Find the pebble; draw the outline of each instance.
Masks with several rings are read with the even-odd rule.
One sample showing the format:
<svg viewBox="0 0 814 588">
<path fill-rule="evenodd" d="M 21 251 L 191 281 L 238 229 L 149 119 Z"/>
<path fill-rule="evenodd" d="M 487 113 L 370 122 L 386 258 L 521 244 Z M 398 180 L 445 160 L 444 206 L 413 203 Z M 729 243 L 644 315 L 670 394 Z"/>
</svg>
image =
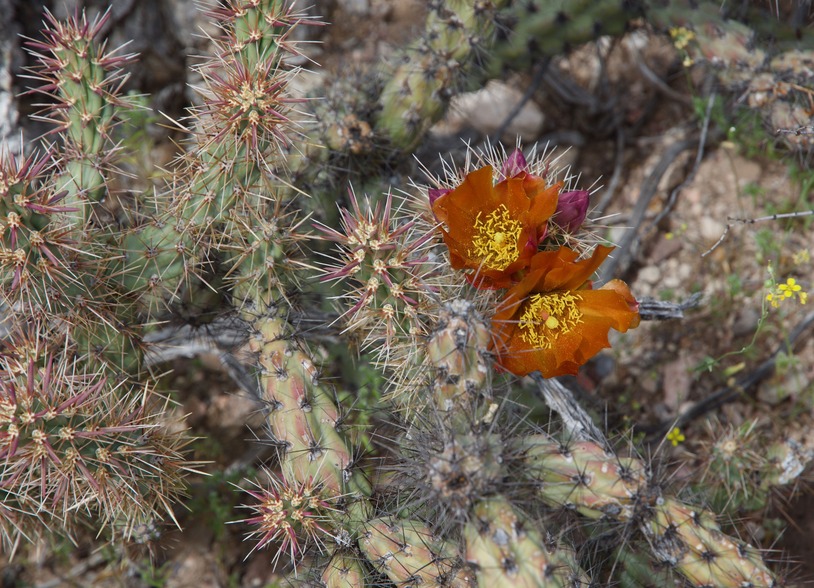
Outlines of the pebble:
<svg viewBox="0 0 814 588">
<path fill-rule="evenodd" d="M 370 10 L 370 4 L 369 0 L 339 0 L 339 5 L 342 11 L 357 16 L 365 16 L 369 14 Z"/>
<path fill-rule="evenodd" d="M 705 240 L 716 241 L 721 237 L 725 229 L 725 225 L 721 222 L 715 219 L 708 217 L 701 217 L 699 224 L 699 230 L 701 235 Z"/>
<path fill-rule="evenodd" d="M 491 135 L 497 131 L 523 97 L 522 92 L 502 82 L 492 81 L 483 89 L 473 92 L 461 94 L 453 98 L 448 122 L 454 125 L 454 120 L 470 125 L 482 133 Z M 512 142 L 517 135 L 524 141 L 533 142 L 541 132 L 545 118 L 540 108 L 533 101 L 527 101 L 512 120 L 505 132 L 505 136 L 511 137 Z"/>
<path fill-rule="evenodd" d="M 655 266 L 647 266 L 638 271 L 638 280 L 639 280 L 647 284 L 654 285 L 658 283 L 661 279 L 661 272 L 659 268 Z"/>
</svg>

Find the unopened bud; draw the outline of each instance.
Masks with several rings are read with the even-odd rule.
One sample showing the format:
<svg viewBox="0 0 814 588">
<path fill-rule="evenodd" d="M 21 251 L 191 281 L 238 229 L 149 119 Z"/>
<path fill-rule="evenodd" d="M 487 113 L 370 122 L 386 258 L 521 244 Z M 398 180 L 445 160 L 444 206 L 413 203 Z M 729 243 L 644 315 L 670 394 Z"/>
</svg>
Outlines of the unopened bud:
<svg viewBox="0 0 814 588">
<path fill-rule="evenodd" d="M 572 233 L 579 229 L 586 217 L 589 200 L 589 191 L 581 190 L 562 193 L 559 197 L 557 208 L 552 220 L 567 233 Z"/>
<path fill-rule="evenodd" d="M 521 150 L 516 148 L 507 158 L 501 169 L 501 181 L 505 179 L 514 177 L 522 172 L 527 172 L 528 167 L 527 162 Z"/>
<path fill-rule="evenodd" d="M 452 189 L 442 188 L 429 188 L 428 193 L 429 200 L 431 207 L 437 199 L 453 191 Z"/>
</svg>

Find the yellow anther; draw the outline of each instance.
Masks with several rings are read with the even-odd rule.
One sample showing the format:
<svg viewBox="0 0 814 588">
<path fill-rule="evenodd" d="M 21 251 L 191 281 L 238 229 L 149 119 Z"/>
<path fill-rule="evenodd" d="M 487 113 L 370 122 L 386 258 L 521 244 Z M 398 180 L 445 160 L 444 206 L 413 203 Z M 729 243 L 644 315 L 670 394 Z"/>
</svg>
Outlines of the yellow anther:
<svg viewBox="0 0 814 588">
<path fill-rule="evenodd" d="M 568 292 L 545 294 L 535 294 L 529 298 L 521 315 L 519 321 L 521 332 L 521 339 L 537 348 L 550 349 L 556 341 L 560 334 L 569 332 L 578 324 L 582 322 L 582 314 L 577 307 L 577 302 L 582 300 L 581 296 Z"/>
<path fill-rule="evenodd" d="M 474 249 L 469 251 L 469 255 L 482 259 L 483 266 L 487 269 L 503 270 L 518 259 L 519 255 L 518 242 L 522 229 L 521 222 L 512 218 L 506 205 L 501 205 L 482 219 L 482 212 L 478 213 L 474 224 L 475 235 L 472 241 Z"/>
</svg>

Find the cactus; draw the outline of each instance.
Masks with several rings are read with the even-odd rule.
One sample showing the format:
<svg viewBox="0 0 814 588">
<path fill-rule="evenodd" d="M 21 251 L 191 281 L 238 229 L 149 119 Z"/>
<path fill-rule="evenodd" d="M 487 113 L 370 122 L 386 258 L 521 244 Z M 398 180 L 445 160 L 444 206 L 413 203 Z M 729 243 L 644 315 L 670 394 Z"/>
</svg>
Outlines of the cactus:
<svg viewBox="0 0 814 588">
<path fill-rule="evenodd" d="M 505 501 L 498 498 L 483 501 L 476 506 L 473 513 L 474 520 L 465 527 L 465 559 L 478 570 L 478 585 L 483 588 L 498 585 L 534 586 L 541 588 L 555 587 L 563 588 L 588 584 L 588 580 L 580 569 L 572 552 L 552 545 Z"/>
<path fill-rule="evenodd" d="M 541 434 L 526 439 L 530 468 L 540 479 L 540 496 L 545 502 L 554 506 L 571 507 L 591 518 L 607 517 L 618 521 L 636 523 L 647 540 L 657 561 L 668 565 L 682 575 L 694 586 L 774 586 L 776 581 L 754 548 L 721 532 L 713 514 L 700 508 L 695 508 L 671 497 L 664 497 L 658 487 L 649 484 L 644 463 L 634 458 L 620 459 L 590 440 L 561 445 L 546 435 Z"/>
<path fill-rule="evenodd" d="M 751 422 L 736 428 L 726 428 L 714 435 L 712 443 L 702 447 L 700 458 L 706 464 L 698 480 L 698 485 L 707 485 L 715 490 L 710 496 L 710 504 L 717 511 L 729 513 L 733 516 L 740 516 L 745 512 L 753 512 L 766 508 L 773 490 L 788 486 L 794 486 L 813 456 L 812 451 L 793 437 L 768 436 L 756 428 L 757 423 Z"/>
<path fill-rule="evenodd" d="M 131 535 L 135 527 L 155 517 L 173 516 L 170 503 L 183 494 L 182 477 L 196 465 L 183 459 L 183 451 L 188 439 L 162 422 L 162 401 L 156 392 L 125 380 L 113 383 L 101 373 L 88 371 L 67 338 L 40 325 L 19 326 L 6 343 L 0 361 L 2 392 L 0 399 L 0 449 L 4 520 L 0 530 L 3 547 L 11 550 L 17 533 L 30 538 L 42 532 L 41 525 L 72 530 L 80 520 L 95 520 L 103 526 L 111 525 L 124 536 Z"/>
<path fill-rule="evenodd" d="M 298 182 L 328 172 L 315 164 L 388 142 L 394 150 L 410 151 L 440 113 L 454 89 L 479 77 L 470 70 L 476 56 L 492 67 L 518 63 L 531 35 L 546 31 L 535 49 L 552 56 L 571 43 L 618 31 L 643 8 L 628 2 L 578 2 L 557 14 L 535 2 L 432 2 L 423 40 L 413 46 L 376 96 L 349 96 L 345 111 L 366 110 L 376 139 L 360 148 L 339 127 L 364 126 L 349 114 L 335 127 L 321 125 L 319 145 L 301 117 L 290 86 L 298 71 L 290 63 L 296 27 L 317 23 L 281 0 L 229 0 L 210 12 L 222 33 L 212 40 L 215 56 L 199 67 L 203 82 L 199 105 L 190 111 L 189 138 L 161 189 L 120 199 L 122 209 L 110 215 L 104 205 L 116 195 L 119 123 L 133 105 L 121 95 L 121 66 L 132 56 L 115 57 L 97 37 L 106 22 L 78 15 L 64 23 L 47 15 L 45 41 L 31 44 L 40 63 L 35 75 L 53 103 L 41 113 L 60 139 L 42 155 L 0 156 L 0 298 L 7 316 L 0 358 L 0 535 L 8 551 L 52 525 L 67 534 L 92 519 L 126 537 L 149 518 L 173 518 L 171 502 L 183 496 L 183 477 L 197 466 L 183 457 L 188 438 L 168 423 L 168 402 L 155 391 L 155 375 L 146 367 L 147 335 L 170 317 L 184 316 L 193 307 L 236 318 L 245 335 L 240 350 L 223 351 L 243 387 L 261 401 L 276 462 L 246 484 L 243 525 L 255 551 L 271 550 L 270 567 L 286 561 L 297 574 L 308 562 L 326 587 L 419 584 L 461 587 L 502 585 L 575 586 L 607 577 L 624 585 L 643 585 L 650 570 L 693 586 L 774 586 L 777 582 L 757 550 L 727 535 L 712 512 L 670 495 L 638 457 L 618 456 L 598 438 L 543 433 L 537 415 L 520 418 L 511 375 L 541 378 L 573 373 L 606 346 L 610 329 L 625 332 L 639 322 L 638 303 L 618 279 L 596 289 L 590 278 L 612 249 L 596 245 L 588 212 L 590 196 L 536 153 L 470 152 L 465 163 L 405 199 L 386 189 L 375 165 L 368 177 L 384 196 L 350 196 L 337 224 L 321 216 L 317 229 L 338 248 L 320 263 L 308 257 L 309 205 Z M 362 351 L 376 351 L 375 367 L 388 392 L 358 433 L 345 426 L 349 410 L 333 387 L 301 327 L 298 301 L 315 275 L 333 284 L 343 333 L 356 337 Z M 622 527 L 639 535 L 632 544 L 619 533 L 610 542 L 619 570 L 578 547 L 577 534 Z M 789 477 L 803 454 L 787 450 L 756 494 Z M 391 450 L 376 461 L 354 447 L 371 438 L 370 451 Z M 647 8 L 656 21 L 669 9 Z M 508 38 L 494 32 L 510 25 Z M 389 433 L 376 436 L 374 422 Z"/>
<path fill-rule="evenodd" d="M 408 50 L 405 61 L 392 74 L 382 92 L 380 100 L 382 111 L 378 118 L 376 128 L 385 134 L 390 141 L 402 149 L 409 150 L 443 111 L 443 107 L 462 78 L 458 68 L 465 67 L 472 61 L 480 45 L 488 46 L 494 28 L 494 11 L 504 2 L 478 0 L 471 2 L 460 0 L 446 0 L 431 4 L 427 19 L 425 37 L 414 47 Z"/>
</svg>

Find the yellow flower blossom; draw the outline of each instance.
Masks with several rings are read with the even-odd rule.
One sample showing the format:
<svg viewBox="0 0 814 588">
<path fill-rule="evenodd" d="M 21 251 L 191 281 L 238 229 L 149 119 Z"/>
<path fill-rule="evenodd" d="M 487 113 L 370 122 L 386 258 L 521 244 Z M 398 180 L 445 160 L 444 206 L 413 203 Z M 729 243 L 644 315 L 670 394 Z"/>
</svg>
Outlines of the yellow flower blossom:
<svg viewBox="0 0 814 588">
<path fill-rule="evenodd" d="M 801 285 L 796 282 L 795 278 L 789 277 L 784 284 L 777 285 L 773 291 L 769 292 L 766 296 L 766 300 L 770 303 L 773 308 L 778 308 L 781 302 L 787 299 L 791 299 L 796 298 L 804 306 L 807 302 L 807 292 L 803 290 Z"/>
<path fill-rule="evenodd" d="M 666 436 L 667 440 L 675 447 L 686 440 L 685 436 L 678 427 L 674 427 Z"/>
<path fill-rule="evenodd" d="M 807 263 L 810 259 L 810 254 L 808 249 L 801 249 L 801 250 L 793 254 L 792 258 L 795 265 L 801 265 Z"/>
</svg>

